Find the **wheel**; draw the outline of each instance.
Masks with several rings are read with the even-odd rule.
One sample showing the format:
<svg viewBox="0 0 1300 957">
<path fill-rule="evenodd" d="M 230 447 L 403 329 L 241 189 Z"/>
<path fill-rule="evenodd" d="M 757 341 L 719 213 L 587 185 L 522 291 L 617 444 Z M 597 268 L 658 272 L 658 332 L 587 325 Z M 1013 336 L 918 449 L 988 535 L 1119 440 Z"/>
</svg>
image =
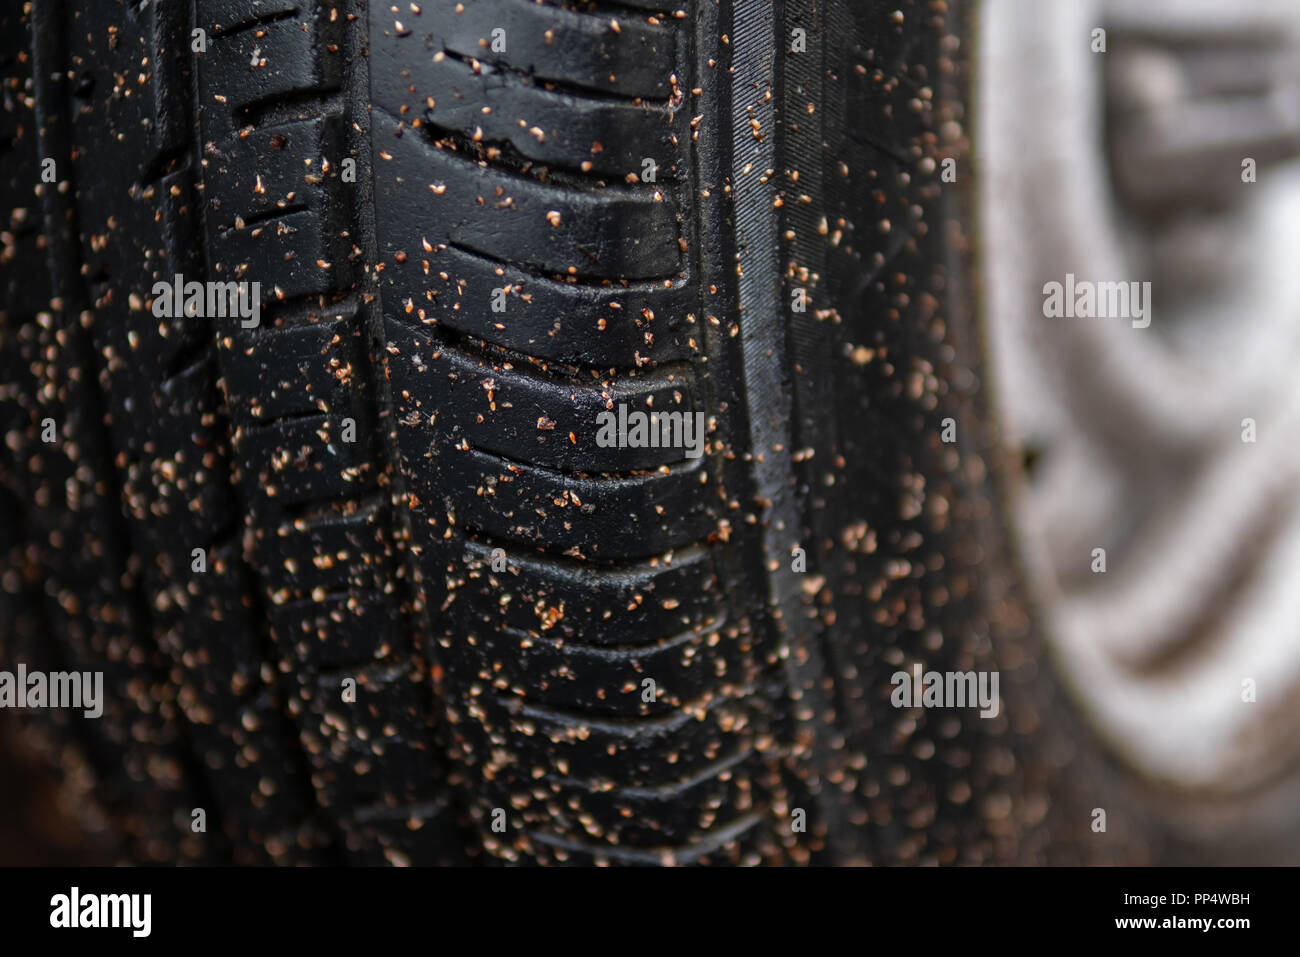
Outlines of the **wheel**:
<svg viewBox="0 0 1300 957">
<path fill-rule="evenodd" d="M 1123 776 L 1184 862 L 1295 863 L 1297 823 L 1296 723 L 1286 705 L 1300 673 L 1294 595 L 1288 576 L 1297 541 L 1291 496 L 1295 483 L 1292 228 L 1300 191 L 1295 162 L 1300 114 L 1292 91 L 1300 28 L 1293 5 L 1264 0 L 1236 5 L 1092 2 L 1057 6 L 998 0 L 982 8 L 981 109 L 986 310 L 999 418 L 1009 441 L 1029 451 L 1032 462 L 1006 512 L 1026 561 L 1043 637 L 1082 715 L 1124 768 Z M 1070 272 L 1082 279 L 1145 280 L 1153 295 L 1143 319 L 1048 319 L 1043 312 L 1043 285 Z"/>
</svg>

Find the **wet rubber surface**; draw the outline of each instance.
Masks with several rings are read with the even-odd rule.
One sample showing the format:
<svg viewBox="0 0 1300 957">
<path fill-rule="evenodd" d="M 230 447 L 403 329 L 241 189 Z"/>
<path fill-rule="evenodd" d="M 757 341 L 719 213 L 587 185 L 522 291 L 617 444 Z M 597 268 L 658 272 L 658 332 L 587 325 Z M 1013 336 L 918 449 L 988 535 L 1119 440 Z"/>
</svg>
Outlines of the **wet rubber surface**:
<svg viewBox="0 0 1300 957">
<path fill-rule="evenodd" d="M 41 715 L 27 733 L 52 743 L 80 800 L 101 808 L 122 860 L 259 863 L 1007 863 L 1144 857 L 1132 820 L 1095 836 L 1062 782 L 1101 772 L 1042 669 L 1002 532 L 969 285 L 968 11 L 964 4 L 827 2 L 527 3 L 503 0 L 390 4 L 45 2 L 4 22 L 4 209 L 0 502 L 7 510 L 4 657 L 104 670 L 110 704 L 98 723 Z M 894 707 L 890 676 L 919 662 L 928 670 L 1001 672 L 998 715 Z M 259 283 L 257 324 L 227 314 L 157 318 L 153 288 L 184 280 Z M 707 424 L 699 458 L 681 444 L 605 443 L 598 416 L 618 408 Z"/>
</svg>

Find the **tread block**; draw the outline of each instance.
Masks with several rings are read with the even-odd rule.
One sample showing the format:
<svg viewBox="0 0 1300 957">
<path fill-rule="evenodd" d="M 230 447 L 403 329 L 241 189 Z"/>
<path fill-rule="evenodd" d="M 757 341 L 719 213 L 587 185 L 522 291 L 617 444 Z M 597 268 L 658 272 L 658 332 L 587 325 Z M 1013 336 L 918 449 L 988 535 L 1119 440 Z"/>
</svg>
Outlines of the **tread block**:
<svg viewBox="0 0 1300 957">
<path fill-rule="evenodd" d="M 318 598 L 307 598 L 271 605 L 268 612 L 273 643 L 285 653 L 285 657 L 317 670 L 335 670 L 347 667 L 359 667 L 371 661 L 386 659 L 393 650 L 400 648 L 403 640 L 388 601 L 384 596 L 349 591 L 342 593 L 327 593 Z"/>
<path fill-rule="evenodd" d="M 212 35 L 208 52 L 199 56 L 200 70 L 206 74 L 204 108 L 204 137 L 209 141 L 224 139 L 231 131 L 243 125 L 249 108 L 290 98 L 304 91 L 314 96 L 341 86 L 343 63 L 342 37 L 345 18 L 338 10 L 303 3 L 303 8 L 312 7 L 317 11 L 283 19 L 267 19 L 252 29 L 218 32 L 213 21 L 202 16 L 208 7 L 200 11 L 200 25 L 206 22 Z"/>
<path fill-rule="evenodd" d="M 410 39 L 430 53 L 444 51 L 510 68 L 538 78 L 623 96 L 667 99 L 674 90 L 670 81 L 676 67 L 678 36 L 671 24 L 652 24 L 638 17 L 620 18 L 616 29 L 608 17 L 519 0 L 433 0 L 419 5 L 419 15 L 404 6 L 395 15 L 386 3 L 371 6 L 371 36 L 398 35 L 410 30 Z"/>
<path fill-rule="evenodd" d="M 247 628 L 241 614 L 245 587 L 239 551 L 233 542 L 209 550 L 207 572 L 193 575 L 187 564 L 183 573 L 189 587 L 155 579 L 159 594 L 171 596 L 171 607 L 160 610 L 165 627 L 160 630 L 160 643 L 173 662 L 172 679 L 177 684 L 177 705 L 187 718 L 188 734 L 197 753 L 203 755 L 209 786 L 216 791 L 216 808 L 208 808 L 209 827 L 223 826 L 237 843 L 256 843 L 289 820 L 304 818 L 308 811 L 298 796 L 297 777 L 280 707 L 261 679 L 262 656 L 257 633 Z"/>
<path fill-rule="evenodd" d="M 154 67 L 147 89 L 154 107 L 146 113 L 145 121 L 152 130 L 155 154 L 169 155 L 186 149 L 192 137 L 189 74 L 191 59 L 190 36 L 186 30 L 186 18 L 177 16 L 173 10 L 162 10 L 159 3 L 150 3 L 141 10 L 144 22 L 143 33 L 149 45 L 149 62 Z"/>
<path fill-rule="evenodd" d="M 399 384 L 396 413 L 403 424 L 447 446 L 467 446 L 540 467 L 595 475 L 702 462 L 707 456 L 708 422 L 698 408 L 692 369 L 687 366 L 665 366 L 639 374 L 633 371 L 614 379 L 556 380 L 534 374 L 530 363 L 487 360 L 431 341 L 424 333 L 389 324 L 389 370 Z M 625 408 L 629 435 L 637 420 L 657 425 L 654 441 L 663 442 L 665 425 L 672 426 L 666 438 L 681 443 L 689 437 L 694 448 L 666 445 L 639 447 L 598 444 L 618 437 L 604 422 L 621 420 Z"/>
<path fill-rule="evenodd" d="M 448 449 L 427 461 L 421 461 L 424 443 L 410 444 L 411 430 L 398 432 L 406 460 L 420 471 L 409 477 L 409 484 L 419 497 L 434 502 L 452 490 L 469 490 L 445 501 L 461 526 L 510 542 L 517 542 L 582 559 L 618 561 L 655 555 L 702 541 L 718 532 L 718 522 L 698 493 L 703 466 L 695 465 L 672 471 L 617 479 L 587 479 L 511 464 L 483 453 Z"/>
<path fill-rule="evenodd" d="M 321 295 L 348 283 L 351 270 L 342 236 L 329 231 L 316 213 L 306 209 L 221 233 L 211 238 L 211 247 L 220 260 L 212 278 L 219 281 L 259 281 L 262 304 L 271 304 L 310 295 Z M 227 323 L 226 329 L 240 329 L 240 319 L 232 318 L 215 320 Z"/>
<path fill-rule="evenodd" d="M 156 552 L 159 566 L 188 579 L 192 548 L 209 546 L 214 536 L 231 522 L 239 510 L 230 484 L 210 480 L 229 471 L 226 427 L 218 420 L 219 400 L 215 385 L 215 362 L 203 361 L 163 384 L 133 416 L 137 445 L 123 475 L 123 503 L 129 514 L 140 523 L 139 532 Z"/>
<path fill-rule="evenodd" d="M 226 138 L 207 150 L 206 185 L 208 219 L 219 234 L 236 227 L 238 218 L 251 221 L 290 209 L 310 209 L 324 222 L 329 220 L 332 208 L 339 204 L 338 164 L 345 151 L 341 117 L 330 113 L 303 120 L 267 125 Z"/>
<path fill-rule="evenodd" d="M 352 674 L 338 672 L 303 677 L 302 741 L 312 772 L 312 779 L 321 806 L 342 809 L 382 802 L 391 806 L 417 803 L 437 778 L 437 759 L 433 751 L 427 678 L 399 667 L 385 668 L 372 666 Z M 356 700 L 350 703 L 342 701 L 343 678 L 356 680 Z"/>
<path fill-rule="evenodd" d="M 376 470 L 374 457 L 370 450 L 370 433 L 361 422 L 357 423 L 357 442 L 348 443 L 341 439 L 345 426 L 340 416 L 312 415 L 306 417 L 281 420 L 267 426 L 236 430 L 235 447 L 249 467 L 256 471 L 256 480 L 268 498 L 276 500 L 280 508 L 314 502 L 351 497 L 373 486 Z"/>
<path fill-rule="evenodd" d="M 219 393 L 217 389 L 216 346 L 199 342 L 197 351 L 185 357 L 191 360 L 189 364 L 158 384 L 148 383 L 147 413 L 138 424 L 140 432 L 147 436 L 148 441 L 175 440 L 178 427 L 199 428 L 189 437 L 201 445 L 205 444 L 210 436 L 213 442 L 223 441 L 215 428 L 204 428 L 204 418 L 215 414 L 219 406 Z"/>
<path fill-rule="evenodd" d="M 683 115 L 664 106 L 592 98 L 546 89 L 535 81 L 510 70 L 479 64 L 478 68 L 454 56 L 431 56 L 411 42 L 417 38 L 386 33 L 373 38 L 370 57 L 374 103 L 409 124 L 417 122 L 482 138 L 483 143 L 507 145 L 520 156 L 543 165 L 622 182 L 631 174 L 640 182 L 645 158 L 655 161 L 655 182 L 672 182 L 684 174 L 678 146 L 687 135 Z"/>
<path fill-rule="evenodd" d="M 669 191 L 612 185 L 595 190 L 562 186 L 486 164 L 434 144 L 417 130 L 402 128 L 386 114 L 373 115 L 376 217 L 399 235 L 420 236 L 420 243 L 404 251 L 418 260 L 425 245 L 453 244 L 491 258 L 519 263 L 547 274 L 633 280 L 668 277 L 682 268 L 676 204 Z"/>
<path fill-rule="evenodd" d="M 485 543 L 466 541 L 461 562 L 446 569 L 445 579 L 464 600 L 459 603 L 466 631 L 508 629 L 599 646 L 630 649 L 640 644 L 653 645 L 687 631 L 718 626 L 724 613 L 711 551 L 705 548 L 692 548 L 639 563 L 605 567 L 503 549 L 497 555 L 499 572 L 493 570 L 494 547 Z"/>
<path fill-rule="evenodd" d="M 162 219 L 162 237 L 165 267 L 155 276 L 156 280 L 170 281 L 177 274 L 195 277 L 199 275 L 202 267 L 202 256 L 194 174 L 189 168 L 185 167 L 164 175 L 159 183 L 146 189 L 144 198 L 160 200 Z M 183 322 L 186 317 L 178 317 L 165 322 Z M 150 188 L 156 195 L 148 196 Z"/>
<path fill-rule="evenodd" d="M 197 0 L 198 15 L 200 22 L 206 23 L 218 35 L 230 33 L 279 18 L 297 14 L 305 4 L 305 0 Z"/>
<path fill-rule="evenodd" d="M 361 808 L 354 814 L 342 817 L 340 826 L 344 836 L 343 847 L 347 862 L 354 866 L 409 866 L 445 866 L 465 863 L 458 826 L 450 807 L 443 803 L 393 808 Z"/>
<path fill-rule="evenodd" d="M 363 334 L 352 311 L 313 324 L 257 331 L 238 340 L 245 359 L 230 365 L 225 374 L 227 397 L 239 424 L 272 421 L 283 417 L 316 412 L 345 417 L 356 402 L 355 387 L 348 388 L 355 370 L 363 367 L 366 346 Z"/>
<path fill-rule="evenodd" d="M 383 555 L 393 550 L 389 515 L 377 500 L 363 503 L 345 502 L 340 506 L 354 510 L 349 513 L 337 512 L 312 520 L 302 518 L 280 524 L 274 532 L 263 535 L 258 544 L 259 553 L 266 565 L 274 568 L 281 590 L 276 597 L 286 600 L 294 596 L 351 589 L 358 593 L 375 592 L 382 593 L 393 588 L 386 569 L 374 560 L 374 555 Z"/>
<path fill-rule="evenodd" d="M 762 814 L 753 813 L 722 821 L 693 841 L 681 844 L 645 848 L 605 845 L 593 840 L 576 840 L 538 831 L 530 835 L 530 846 L 538 863 L 575 866 L 679 866 L 742 865 L 751 867 L 783 860 L 769 830 L 760 826 L 764 821 Z"/>
<path fill-rule="evenodd" d="M 627 369 L 693 357 L 702 349 L 703 331 L 693 312 L 695 291 L 689 279 L 598 285 L 560 282 L 441 243 L 426 253 L 412 222 L 404 230 L 399 223 L 381 233 L 380 254 L 385 267 L 380 276 L 386 318 L 415 328 L 439 325 L 533 357 L 596 369 Z M 501 313 L 491 308 L 496 290 L 505 290 Z"/>
<path fill-rule="evenodd" d="M 593 787 L 591 783 L 555 776 L 538 781 L 529 794 L 531 802 L 515 814 L 529 831 L 622 848 L 658 848 L 676 845 L 689 846 L 704 839 L 733 815 L 751 813 L 762 798 L 761 783 L 754 780 L 763 773 L 755 751 L 743 751 L 713 763 L 701 774 L 685 778 L 670 787 L 645 789 Z"/>
<path fill-rule="evenodd" d="M 733 692 L 736 697 L 719 696 L 695 702 L 671 715 L 656 718 L 606 719 L 578 716 L 502 698 L 492 698 L 488 681 L 479 682 L 482 692 L 469 703 L 478 714 L 492 746 L 485 752 L 492 758 L 491 776 L 507 793 L 528 793 L 536 780 L 559 771 L 580 781 L 602 780 L 619 787 L 661 787 L 702 772 L 722 756 L 752 747 L 755 729 L 741 689 Z"/>
<path fill-rule="evenodd" d="M 548 635 L 531 636 L 524 632 L 506 631 L 467 634 L 464 646 L 453 646 L 449 654 L 461 653 L 493 663 L 495 687 L 526 701 L 596 717 L 662 717 L 726 684 L 748 684 L 756 680 L 749 637 L 734 629 L 683 633 L 656 644 L 618 650 L 568 642 Z M 644 700 L 652 687 L 652 701 Z"/>
</svg>

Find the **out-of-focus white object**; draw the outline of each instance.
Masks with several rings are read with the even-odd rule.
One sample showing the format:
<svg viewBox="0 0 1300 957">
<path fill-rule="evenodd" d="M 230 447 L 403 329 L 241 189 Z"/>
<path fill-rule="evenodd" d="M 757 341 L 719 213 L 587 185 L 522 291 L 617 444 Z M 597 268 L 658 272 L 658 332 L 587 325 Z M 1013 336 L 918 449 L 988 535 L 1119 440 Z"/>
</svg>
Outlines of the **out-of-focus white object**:
<svg viewBox="0 0 1300 957">
<path fill-rule="evenodd" d="M 1039 451 L 1036 467 L 1016 491 L 1018 536 L 1062 673 L 1091 722 L 1125 760 L 1145 775 L 1184 790 L 1223 793 L 1250 791 L 1300 765 L 1300 162 L 1300 3 L 1208 0 L 984 0 L 980 16 L 976 128 L 981 197 L 981 244 L 995 404 L 1012 444 Z M 1117 318 L 1045 318 L 1043 285 L 1067 275 L 1098 282 L 1151 282 L 1154 302 L 1148 329 Z M 1256 160 L 1255 183 L 1241 181 L 1246 158 Z M 1255 420 L 1256 442 L 1243 442 L 1243 419 Z M 1096 548 L 1105 548 L 1106 572 L 1093 572 Z M 1092 52 L 1097 28 L 1105 29 L 1106 52 Z"/>
</svg>

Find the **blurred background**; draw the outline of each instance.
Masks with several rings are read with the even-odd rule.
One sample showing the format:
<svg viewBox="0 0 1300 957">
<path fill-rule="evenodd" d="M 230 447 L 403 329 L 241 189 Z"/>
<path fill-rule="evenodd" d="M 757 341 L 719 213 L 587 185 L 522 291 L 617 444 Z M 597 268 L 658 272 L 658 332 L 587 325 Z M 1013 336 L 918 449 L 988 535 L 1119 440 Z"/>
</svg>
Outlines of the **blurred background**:
<svg viewBox="0 0 1300 957">
<path fill-rule="evenodd" d="M 1190 830 L 1208 840 L 1228 831 L 1274 841 L 1280 856 L 1295 862 L 1300 734 L 1300 461 L 1300 247 L 1300 5 L 1291 0 L 1069 0 L 985 0 L 979 18 L 978 123 L 984 325 L 1003 435 L 1025 465 L 1014 493 L 1014 519 L 1021 553 L 1061 675 L 1088 721 L 1127 767 L 1167 796 Z M 1046 318 L 1044 283 L 1086 280 L 1151 283 L 1151 324 L 1143 329 L 1122 318 Z"/>
</svg>

